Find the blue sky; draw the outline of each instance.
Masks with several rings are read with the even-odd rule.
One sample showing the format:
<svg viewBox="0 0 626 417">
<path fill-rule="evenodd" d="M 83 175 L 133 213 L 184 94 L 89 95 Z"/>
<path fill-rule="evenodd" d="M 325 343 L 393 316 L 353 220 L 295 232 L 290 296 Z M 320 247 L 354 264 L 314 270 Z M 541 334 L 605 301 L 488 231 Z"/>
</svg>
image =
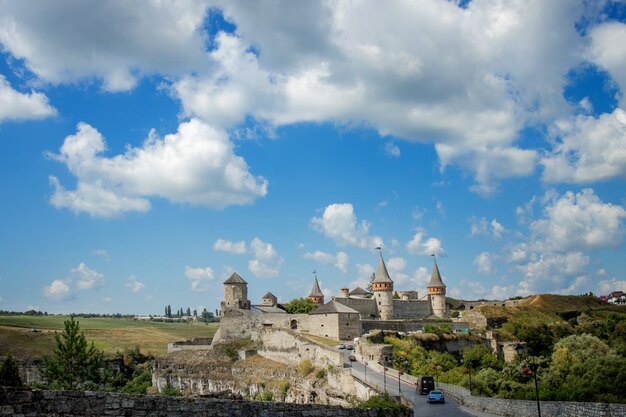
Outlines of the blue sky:
<svg viewBox="0 0 626 417">
<path fill-rule="evenodd" d="M 270 290 L 283 302 L 309 294 L 314 269 L 328 297 L 343 287 L 365 286 L 377 263 L 376 246 L 380 244 L 396 289 L 415 289 L 424 294 L 435 252 L 450 296 L 461 298 L 501 298 L 538 293 L 579 294 L 625 290 L 626 146 L 626 6 L 621 2 L 470 1 L 372 2 L 208 1 L 156 3 L 59 1 L 31 4 L 0 2 L 0 255 L 0 310 L 158 314 L 167 306 L 218 309 L 224 280 L 235 270 L 248 281 L 253 304 Z"/>
</svg>

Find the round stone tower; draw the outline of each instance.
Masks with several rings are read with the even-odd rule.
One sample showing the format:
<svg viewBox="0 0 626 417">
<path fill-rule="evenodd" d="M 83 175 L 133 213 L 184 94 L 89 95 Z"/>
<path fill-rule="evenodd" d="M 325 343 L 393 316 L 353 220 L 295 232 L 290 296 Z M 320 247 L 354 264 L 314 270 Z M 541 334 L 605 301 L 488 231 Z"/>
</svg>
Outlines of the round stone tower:
<svg viewBox="0 0 626 417">
<path fill-rule="evenodd" d="M 441 276 L 435 258 L 430 282 L 427 288 L 432 310 L 432 314 L 437 317 L 447 317 L 448 312 L 447 311 L 445 297 L 446 299 L 446 287 L 441 278 Z"/>
<path fill-rule="evenodd" d="M 393 319 L 393 282 L 389 276 L 387 269 L 382 256 L 382 252 L 381 251 L 378 267 L 373 281 L 372 282 L 372 288 L 378 311 L 381 320 L 389 320 Z"/>
</svg>

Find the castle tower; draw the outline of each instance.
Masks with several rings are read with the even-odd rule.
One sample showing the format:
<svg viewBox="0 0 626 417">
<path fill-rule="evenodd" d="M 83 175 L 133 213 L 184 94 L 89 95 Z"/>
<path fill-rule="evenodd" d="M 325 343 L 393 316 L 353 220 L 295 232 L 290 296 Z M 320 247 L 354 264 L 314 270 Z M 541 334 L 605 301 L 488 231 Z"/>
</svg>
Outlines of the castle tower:
<svg viewBox="0 0 626 417">
<path fill-rule="evenodd" d="M 224 298 L 221 304 L 222 316 L 227 309 L 250 309 L 250 302 L 247 296 L 247 282 L 240 276 L 236 273 L 234 273 L 223 283 L 224 287 Z"/>
<path fill-rule="evenodd" d="M 437 317 L 446 317 L 448 313 L 447 311 L 445 298 L 446 294 L 446 287 L 441 278 L 441 276 L 435 259 L 430 281 L 427 288 L 432 310 L 433 314 Z"/>
<path fill-rule="evenodd" d="M 313 302 L 317 304 L 324 304 L 324 296 L 320 289 L 316 273 L 314 273 L 314 283 L 311 291 L 309 295 L 309 299 Z"/>
<path fill-rule="evenodd" d="M 378 311 L 381 320 L 389 320 L 393 319 L 393 282 L 389 276 L 387 269 L 382 256 L 382 252 L 381 251 L 379 262 L 375 276 L 372 282 L 372 288 Z"/>
</svg>

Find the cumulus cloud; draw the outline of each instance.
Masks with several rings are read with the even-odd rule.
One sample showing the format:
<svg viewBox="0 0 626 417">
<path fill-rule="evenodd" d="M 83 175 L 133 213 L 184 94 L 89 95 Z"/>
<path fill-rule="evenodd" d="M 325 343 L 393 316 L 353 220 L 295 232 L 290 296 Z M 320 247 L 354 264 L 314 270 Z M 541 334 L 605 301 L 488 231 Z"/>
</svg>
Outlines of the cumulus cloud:
<svg viewBox="0 0 626 417">
<path fill-rule="evenodd" d="M 179 2 L 145 2 L 140 9 L 124 1 L 97 2 L 93 3 L 68 0 L 44 2 L 37 7 L 32 7 L 22 2 L 1 2 L 0 7 L 0 42 L 5 50 L 17 58 L 24 60 L 26 66 L 41 80 L 52 83 L 71 83 L 96 77 L 102 80 L 102 87 L 108 91 L 125 91 L 135 87 L 139 75 L 155 73 L 174 75 L 204 68 L 204 47 L 206 36 L 202 31 L 207 4 L 201 1 Z M 167 28 L 167 30 L 155 30 L 155 28 Z"/>
<path fill-rule="evenodd" d="M 352 204 L 348 203 L 342 204 L 331 204 L 325 208 L 322 217 L 316 217 L 312 218 L 310 224 L 313 229 L 331 239 L 339 246 L 353 246 L 365 249 L 372 249 L 382 244 L 382 239 L 377 236 L 370 236 L 369 233 L 370 224 L 364 220 L 358 221 Z"/>
<path fill-rule="evenodd" d="M 200 118 L 219 129 L 231 129 L 247 119 L 272 127 L 304 122 L 328 122 L 351 126 L 364 124 L 393 139 L 435 145 L 442 170 L 454 163 L 474 176 L 473 192 L 491 195 L 503 179 L 532 175 L 539 157 L 537 150 L 524 148 L 519 142 L 520 133 L 527 126 L 548 125 L 573 111 L 562 95 L 568 71 L 587 61 L 606 69 L 624 91 L 626 60 L 620 40 L 626 38 L 625 24 L 614 22 L 596 24 L 583 1 L 551 2 L 540 0 L 514 0 L 506 3 L 476 0 L 463 7 L 452 1 L 423 0 L 418 3 L 334 2 L 309 2 L 305 5 L 280 0 L 273 8 L 262 2 L 146 2 L 140 10 L 120 0 L 95 5 L 59 0 L 34 8 L 17 1 L 1 3 L 0 42 L 8 53 L 21 60 L 40 82 L 59 83 L 98 79 L 106 91 L 123 91 L 133 88 L 141 77 L 148 74 L 165 75 L 172 94 L 180 100 L 183 116 Z M 146 209 L 139 201 L 115 201 L 119 193 L 82 184 L 78 189 L 113 205 L 138 203 L 134 210 Z M 204 26 L 207 13 L 220 13 L 237 29 L 232 33 L 209 34 Z M 578 147 L 569 136 L 552 156 L 541 160 L 557 163 L 568 148 Z M 577 174 L 581 177 L 596 177 L 597 160 Z M 593 21 L 587 35 L 578 33 L 576 22 Z M 399 148 L 388 141 L 386 149 L 391 156 L 399 156 Z"/>
<path fill-rule="evenodd" d="M 536 238 L 544 241 L 550 250 L 566 251 L 572 249 L 593 249 L 618 246 L 623 240 L 624 235 L 623 220 L 626 216 L 626 210 L 620 206 L 602 202 L 592 189 L 583 189 L 580 193 L 567 192 L 563 195 L 553 195 L 543 208 L 543 217 L 530 223 L 530 227 Z"/>
<path fill-rule="evenodd" d="M 71 270 L 76 278 L 75 282 L 77 288 L 82 290 L 89 289 L 94 287 L 103 285 L 105 280 L 103 275 L 94 270 L 89 268 L 86 264 L 81 262 L 78 267 Z"/>
<path fill-rule="evenodd" d="M 626 52 L 622 46 L 626 40 L 626 24 L 614 21 L 609 21 L 591 28 L 589 35 L 591 41 L 585 52 L 586 58 L 607 70 L 620 87 L 622 92 L 626 91 Z M 620 107 L 626 108 L 626 97 L 622 94 L 620 98 Z"/>
<path fill-rule="evenodd" d="M 137 280 L 136 276 L 132 275 L 130 276 L 129 276 L 127 280 L 126 287 L 129 288 L 132 293 L 138 293 L 145 287 L 144 283 Z"/>
<path fill-rule="evenodd" d="M 497 239 L 501 238 L 503 234 L 507 232 L 507 229 L 502 226 L 496 219 L 492 219 L 489 223 L 485 217 L 480 218 L 472 217 L 470 220 L 471 227 L 470 232 L 470 236 L 477 236 L 481 235 L 490 236 Z"/>
<path fill-rule="evenodd" d="M 47 298 L 58 301 L 65 300 L 71 296 L 70 287 L 69 283 L 64 280 L 56 279 L 48 286 L 44 287 L 44 293 Z"/>
<path fill-rule="evenodd" d="M 355 263 L 356 275 L 355 279 L 348 285 L 352 289 L 358 287 L 356 286 L 366 289 L 368 286 L 371 278 L 375 271 L 374 267 L 369 264 L 363 264 L 357 263 L 356 265 Z"/>
<path fill-rule="evenodd" d="M 478 272 L 485 275 L 492 275 L 497 272 L 497 268 L 493 264 L 494 260 L 497 259 L 497 255 L 487 252 L 482 252 L 478 255 L 477 255 L 473 262 L 473 264 Z"/>
<path fill-rule="evenodd" d="M 13 89 L 4 76 L 0 74 L 0 122 L 8 120 L 17 120 L 40 119 L 56 115 L 56 109 L 50 105 L 48 99 L 44 94 L 33 91 L 29 93 L 21 93 Z"/>
<path fill-rule="evenodd" d="M 320 263 L 329 265 L 333 265 L 343 273 L 347 273 L 349 261 L 349 256 L 345 252 L 341 251 L 335 255 L 325 252 L 317 250 L 319 251 L 309 252 L 302 255 L 303 258 L 313 260 Z"/>
<path fill-rule="evenodd" d="M 597 117 L 582 115 L 555 123 L 554 132 L 560 137 L 560 141 L 554 145 L 552 152 L 547 155 L 540 161 L 544 165 L 543 180 L 549 182 L 586 183 L 605 180 L 612 178 L 626 178 L 626 112 L 617 107 L 612 113 L 603 114 Z"/>
<path fill-rule="evenodd" d="M 186 266 L 184 274 L 191 282 L 191 287 L 192 291 L 197 292 L 206 292 L 210 287 L 210 285 L 214 278 L 214 273 L 212 268 L 208 267 L 202 268 L 203 267 L 195 268 L 190 266 Z"/>
<path fill-rule="evenodd" d="M 426 236 L 424 230 L 418 229 L 413 238 L 413 239 L 406 244 L 406 249 L 410 254 L 417 255 L 424 255 L 429 256 L 433 254 L 440 256 L 446 255 L 441 241 L 438 238 L 430 237 L 424 240 Z"/>
<path fill-rule="evenodd" d="M 391 142 L 387 142 L 384 147 L 384 149 L 387 155 L 393 157 L 399 157 L 401 154 L 400 148 L 395 144 Z"/>
<path fill-rule="evenodd" d="M 534 150 L 520 148 L 516 143 L 519 132 L 527 123 L 550 120 L 568 110 L 562 94 L 566 72 L 578 63 L 583 42 L 575 26 L 585 9 L 581 5 L 536 1 L 512 1 L 505 7 L 493 2 L 473 1 L 464 9 L 454 3 L 431 0 L 414 5 L 347 2 L 315 3 L 297 11 L 288 1 L 272 9 L 248 3 L 225 2 L 222 7 L 225 16 L 237 25 L 237 36 L 221 32 L 216 38 L 216 48 L 208 55 L 213 71 L 186 77 L 174 83 L 173 90 L 181 100 L 186 115 L 202 118 L 219 126 L 232 126 L 248 116 L 277 125 L 307 121 L 366 122 L 384 136 L 435 144 L 443 168 L 450 164 L 457 164 L 473 173 L 476 181 L 474 191 L 485 194 L 493 193 L 501 179 L 529 175 L 534 171 L 537 155 Z M 441 50 L 448 51 L 446 60 L 439 59 Z M 542 62 L 541 69 L 528 63 Z M 398 152 L 390 146 L 391 156 Z M 284 50 L 293 51 L 285 57 Z"/>
<path fill-rule="evenodd" d="M 66 138 L 58 154 L 51 154 L 52 158 L 65 164 L 78 181 L 76 191 L 67 191 L 54 176 L 49 177 L 54 191 L 50 201 L 56 208 L 67 208 L 77 213 L 85 212 L 93 216 L 109 217 L 130 211 L 149 211 L 151 197 L 162 197 L 176 203 L 184 203 L 220 209 L 230 205 L 248 204 L 267 193 L 267 180 L 251 175 L 244 159 L 234 154 L 233 147 L 226 134 L 196 119 L 180 124 L 177 133 L 159 138 L 154 129 L 141 147 L 128 147 L 124 154 L 108 158 L 101 155 L 106 149 L 104 138 L 96 129 L 85 123 L 79 123 L 77 133 Z"/>
<path fill-rule="evenodd" d="M 613 278 L 609 280 L 603 280 L 598 283 L 598 287 L 599 295 L 607 295 L 614 291 L 622 291 L 626 292 L 626 280 L 620 280 Z"/>
<path fill-rule="evenodd" d="M 249 271 L 256 277 L 276 277 L 279 275 L 284 259 L 280 256 L 271 243 L 266 243 L 256 237 L 250 242 L 250 249 L 255 258 L 248 262 Z"/>
<path fill-rule="evenodd" d="M 226 240 L 220 238 L 213 244 L 213 250 L 226 252 L 232 254 L 245 254 L 247 251 L 247 249 L 245 241 L 234 242 Z"/>
</svg>

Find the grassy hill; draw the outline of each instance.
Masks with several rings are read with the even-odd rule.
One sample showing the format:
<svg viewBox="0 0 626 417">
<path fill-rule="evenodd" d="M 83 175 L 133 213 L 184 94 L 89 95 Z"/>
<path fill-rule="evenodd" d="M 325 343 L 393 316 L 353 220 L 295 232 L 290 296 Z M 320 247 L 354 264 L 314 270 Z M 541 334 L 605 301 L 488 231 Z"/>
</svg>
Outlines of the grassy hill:
<svg viewBox="0 0 626 417">
<path fill-rule="evenodd" d="M 167 344 L 174 341 L 188 339 L 195 337 L 211 338 L 220 325 L 216 323 L 168 323 L 127 319 L 103 318 L 77 318 L 81 329 L 89 341 L 93 340 L 97 348 L 103 350 L 106 355 L 113 355 L 116 351 L 139 346 L 143 353 L 158 356 L 164 355 L 167 351 Z M 51 353 L 54 346 L 54 331 L 63 331 L 63 322 L 70 317 L 61 315 L 51 315 L 47 316 L 0 316 L 0 357 L 10 353 L 19 358 L 39 358 L 46 354 Z"/>
</svg>

